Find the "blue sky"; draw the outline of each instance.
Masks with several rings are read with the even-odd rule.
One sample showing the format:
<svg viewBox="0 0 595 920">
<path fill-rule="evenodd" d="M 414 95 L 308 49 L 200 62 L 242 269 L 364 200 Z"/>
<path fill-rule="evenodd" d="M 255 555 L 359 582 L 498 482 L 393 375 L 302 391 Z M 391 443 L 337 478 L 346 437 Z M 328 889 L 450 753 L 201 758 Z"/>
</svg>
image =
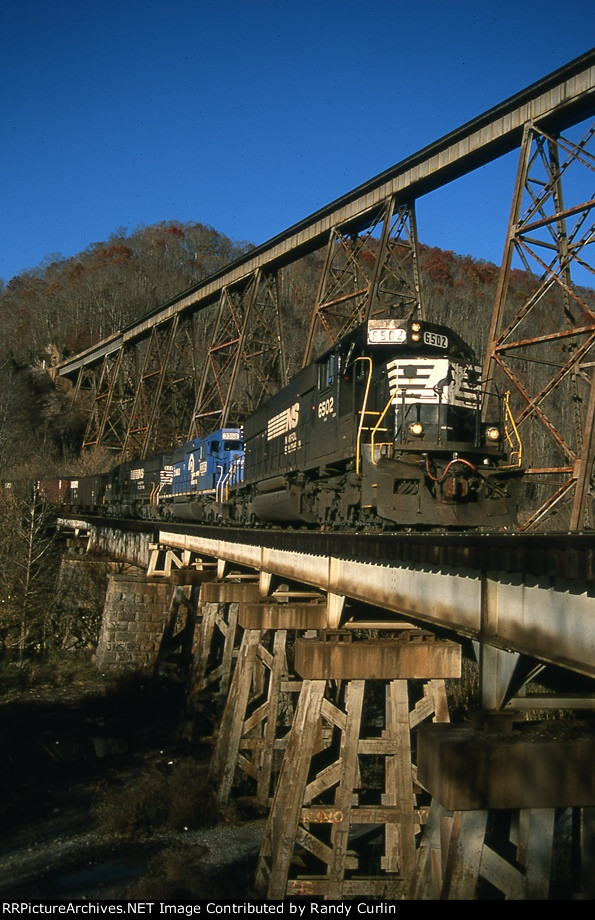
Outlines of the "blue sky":
<svg viewBox="0 0 595 920">
<path fill-rule="evenodd" d="M 489 3 L 481 0 L 432 0 L 417 4 L 393 0 L 54 0 L 0 0 L 1 153 L 0 278 L 5 280 L 56 255 L 70 257 L 117 231 L 163 221 L 199 221 L 234 239 L 262 243 L 335 199 L 593 47 L 595 15 L 589 0 L 520 0 Z M 419 236 L 422 242 L 500 262 L 517 158 L 512 155 L 418 201 Z"/>
</svg>

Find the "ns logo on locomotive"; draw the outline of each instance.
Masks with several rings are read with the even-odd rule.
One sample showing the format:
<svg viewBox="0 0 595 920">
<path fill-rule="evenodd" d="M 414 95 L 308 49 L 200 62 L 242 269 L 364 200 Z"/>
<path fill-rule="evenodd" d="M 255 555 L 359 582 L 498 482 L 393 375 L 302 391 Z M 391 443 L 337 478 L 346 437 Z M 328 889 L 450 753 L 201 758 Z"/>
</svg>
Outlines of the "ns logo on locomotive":
<svg viewBox="0 0 595 920">
<path fill-rule="evenodd" d="M 73 510 L 169 519 L 178 519 L 246 525 L 283 524 L 345 528 L 507 528 L 517 521 L 516 493 L 522 472 L 521 446 L 505 394 L 494 398 L 495 418 L 482 421 L 482 380 L 473 350 L 449 328 L 425 322 L 375 318 L 359 326 L 307 367 L 239 427 L 223 429 L 153 458 L 123 463 L 107 474 L 69 481 L 63 503 Z"/>
</svg>

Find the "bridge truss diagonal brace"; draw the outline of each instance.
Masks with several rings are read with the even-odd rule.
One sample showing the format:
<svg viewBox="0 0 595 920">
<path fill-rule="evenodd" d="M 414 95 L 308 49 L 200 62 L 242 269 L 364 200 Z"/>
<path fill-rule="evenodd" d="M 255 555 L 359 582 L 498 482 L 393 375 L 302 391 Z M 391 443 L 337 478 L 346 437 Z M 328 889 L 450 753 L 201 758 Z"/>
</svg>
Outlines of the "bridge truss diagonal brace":
<svg viewBox="0 0 595 920">
<path fill-rule="evenodd" d="M 144 345 L 144 355 L 139 352 L 137 361 L 142 364 L 138 375 L 133 403 L 129 414 L 123 454 L 128 457 L 144 458 L 157 450 L 174 447 L 188 430 L 190 406 L 194 400 L 196 389 L 197 348 L 195 338 L 195 325 L 197 317 L 187 317 L 176 314 L 162 323 L 152 327 L 148 340 Z"/>
<path fill-rule="evenodd" d="M 419 264 L 419 250 L 414 203 L 400 203 L 394 193 L 373 209 L 341 226 L 331 228 L 315 307 L 311 319 L 303 360 L 304 367 L 320 352 L 376 313 L 387 311 L 397 318 L 408 319 L 415 315 L 423 319 L 422 285 Z"/>
<path fill-rule="evenodd" d="M 235 422 L 240 422 L 258 407 L 262 400 L 273 393 L 285 382 L 287 361 L 286 357 L 278 272 L 265 273 L 258 267 L 252 274 L 242 279 L 240 283 L 222 289 L 210 340 L 197 389 L 188 438 L 196 437 Z"/>
<path fill-rule="evenodd" d="M 87 447 L 103 445 L 121 450 L 124 439 L 124 421 L 123 406 L 129 393 L 126 380 L 122 378 L 124 351 L 122 346 L 116 352 L 105 355 L 99 373 L 93 371 L 93 405 L 84 436 L 83 446 Z M 119 393 L 115 394 L 118 387 Z"/>
<path fill-rule="evenodd" d="M 595 268 L 589 256 L 595 239 L 592 186 L 595 158 L 590 148 L 595 137 L 595 125 L 589 127 L 578 142 L 544 131 L 538 124 L 528 121 L 525 125 L 504 253 L 493 311 L 483 375 L 489 393 L 497 387 L 510 390 L 512 408 L 523 444 L 528 497 L 532 488 L 538 496 L 525 501 L 521 530 L 552 528 L 575 532 L 595 525 L 595 399 L 594 395 L 595 311 L 583 288 L 573 280 L 579 271 L 594 277 Z M 508 294 L 515 257 L 521 265 L 527 290 L 521 303 Z M 564 199 L 563 187 L 575 197 L 569 205 Z M 484 413 L 489 412 L 490 397 L 484 403 Z"/>
<path fill-rule="evenodd" d="M 196 584 L 174 586 L 166 622 L 157 657 L 157 674 L 161 677 L 168 677 L 187 682 L 192 670 L 194 645 L 197 626 L 200 620 L 200 609 L 199 605 L 200 585 Z"/>
</svg>

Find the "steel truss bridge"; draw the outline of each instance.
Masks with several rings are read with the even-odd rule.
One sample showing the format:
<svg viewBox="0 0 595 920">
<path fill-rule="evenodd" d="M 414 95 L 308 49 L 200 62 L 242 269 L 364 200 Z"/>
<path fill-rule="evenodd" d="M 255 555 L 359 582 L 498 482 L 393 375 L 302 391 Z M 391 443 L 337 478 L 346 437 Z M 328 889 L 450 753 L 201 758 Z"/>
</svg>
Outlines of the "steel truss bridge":
<svg viewBox="0 0 595 920">
<path fill-rule="evenodd" d="M 107 339 L 54 367 L 53 374 L 72 381 L 72 409 L 88 415 L 84 444 L 112 449 L 118 458 L 147 456 L 230 423 L 240 423 L 298 369 L 289 347 L 303 330 L 303 365 L 358 323 L 387 308 L 397 317 L 428 316 L 415 204 L 421 197 L 517 149 L 519 153 L 508 226 L 502 228 L 504 252 L 493 302 L 477 304 L 478 314 L 491 316 L 485 347 L 484 381 L 488 391 L 508 389 L 525 449 L 526 482 L 523 530 L 583 531 L 594 527 L 595 305 L 588 284 L 593 275 L 593 125 L 588 124 L 595 111 L 595 51 L 590 51 L 335 201 Z M 296 317 L 290 290 L 292 273 L 303 260 L 316 255 L 320 265 L 316 300 Z M 523 268 L 529 280 L 523 294 L 510 292 L 515 265 Z"/>
</svg>

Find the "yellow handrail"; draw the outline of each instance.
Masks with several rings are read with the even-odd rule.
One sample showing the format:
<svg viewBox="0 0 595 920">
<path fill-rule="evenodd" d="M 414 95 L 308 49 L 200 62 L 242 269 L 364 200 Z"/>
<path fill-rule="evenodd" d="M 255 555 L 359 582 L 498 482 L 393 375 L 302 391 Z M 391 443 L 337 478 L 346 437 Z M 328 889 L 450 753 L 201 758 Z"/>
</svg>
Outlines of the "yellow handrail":
<svg viewBox="0 0 595 920">
<path fill-rule="evenodd" d="M 372 431 L 371 438 L 371 460 L 373 465 L 378 465 L 375 456 L 375 436 L 387 413 L 389 408 L 395 397 L 391 394 L 387 403 Z"/>
<path fill-rule="evenodd" d="M 523 452 L 522 441 L 511 410 L 509 402 L 510 394 L 508 390 L 504 395 L 505 416 L 505 436 L 510 448 L 510 455 L 512 462 L 505 468 L 520 468 L 522 465 L 522 458 Z M 508 427 L 506 421 L 509 421 L 517 446 L 515 447 Z M 516 461 L 512 459 L 516 457 Z"/>
<path fill-rule="evenodd" d="M 372 359 L 368 356 L 357 357 L 354 363 L 364 361 L 368 363 L 369 369 L 364 396 L 362 408 L 360 411 L 360 419 L 356 441 L 356 472 L 359 476 L 360 470 L 360 457 L 361 437 L 364 423 L 364 419 L 366 412 L 366 407 L 369 394 L 372 372 Z"/>
</svg>

